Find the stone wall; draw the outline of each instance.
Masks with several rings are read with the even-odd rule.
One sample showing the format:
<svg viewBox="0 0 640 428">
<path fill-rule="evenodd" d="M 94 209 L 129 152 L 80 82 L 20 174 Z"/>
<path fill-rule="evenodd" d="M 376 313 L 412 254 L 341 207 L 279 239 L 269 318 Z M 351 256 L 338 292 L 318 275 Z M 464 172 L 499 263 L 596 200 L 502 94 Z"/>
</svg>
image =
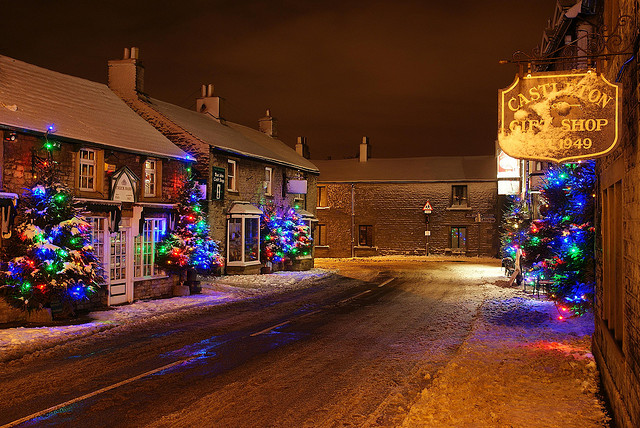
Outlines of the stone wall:
<svg viewBox="0 0 640 428">
<path fill-rule="evenodd" d="M 142 300 L 164 298 L 172 297 L 173 293 L 172 288 L 175 280 L 169 276 L 167 277 L 160 277 L 138 281 L 134 281 L 134 300 Z"/>
<path fill-rule="evenodd" d="M 597 218 L 596 268 L 595 331 L 593 338 L 593 349 L 600 371 L 605 392 L 610 400 L 617 427 L 640 427 L 640 255 L 640 162 L 638 125 L 640 118 L 640 70 L 637 60 L 627 63 L 619 81 L 622 85 L 621 140 L 617 149 L 608 156 L 599 160 L 597 164 L 600 186 L 600 198 L 612 175 L 622 179 L 622 207 L 616 207 L 621 210 L 623 243 L 622 250 L 623 310 L 622 341 L 616 341 L 607 325 L 603 303 L 607 297 L 603 284 L 604 278 L 604 256 L 607 252 L 606 243 L 603 238 L 602 217 Z M 614 82 L 623 64 L 629 58 L 618 56 L 609 61 L 604 74 L 609 81 Z M 634 15 L 637 1 L 621 0 L 619 14 Z M 626 42 L 635 35 L 630 30 L 623 36 Z"/>
<path fill-rule="evenodd" d="M 327 207 L 317 209 L 319 224 L 327 224 L 328 247 L 316 247 L 316 257 L 350 257 L 352 236 L 351 209 L 353 191 L 354 219 L 353 237 L 356 256 L 395 254 L 424 255 L 427 247 L 426 226 L 426 217 L 422 209 L 428 199 L 434 209 L 429 216 L 429 229 L 432 233 L 428 238 L 429 254 L 451 252 L 451 227 L 466 227 L 467 236 L 466 255 L 471 256 L 483 255 L 496 257 L 498 250 L 498 240 L 497 183 L 493 182 L 477 182 L 389 183 L 318 183 L 327 189 Z M 452 184 L 467 185 L 468 193 L 468 208 L 452 208 Z M 358 246 L 358 229 L 360 225 L 373 225 L 373 248 Z"/>
</svg>

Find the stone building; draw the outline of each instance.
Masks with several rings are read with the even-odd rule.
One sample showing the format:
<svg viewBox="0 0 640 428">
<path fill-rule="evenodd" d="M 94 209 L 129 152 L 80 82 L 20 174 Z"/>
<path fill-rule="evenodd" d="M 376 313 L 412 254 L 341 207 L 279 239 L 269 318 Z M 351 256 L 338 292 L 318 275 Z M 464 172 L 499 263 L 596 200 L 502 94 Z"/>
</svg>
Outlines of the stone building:
<svg viewBox="0 0 640 428">
<path fill-rule="evenodd" d="M 12 231 L 13 212 L 25 188 L 30 186 L 38 173 L 38 163 L 47 158 L 46 141 L 60 144 L 52 156 L 59 166 L 60 176 L 74 191 L 76 199 L 86 204 L 88 221 L 93 225 L 92 244 L 105 269 L 107 290 L 102 302 L 111 305 L 142 299 L 171 296 L 174 278 L 154 266 L 154 246 L 174 220 L 176 188 L 183 180 L 185 168 L 189 164 L 186 153 L 175 145 L 136 114 L 105 85 L 51 71 L 0 55 L 0 164 L 0 203 L 2 207 L 2 238 L 8 238 Z"/>
<path fill-rule="evenodd" d="M 369 145 L 366 136 L 360 146 L 360 157 L 356 159 L 330 160 L 313 160 L 319 169 L 317 213 L 318 221 L 315 237 L 315 257 L 350 257 L 395 254 L 454 254 L 472 256 L 497 256 L 498 242 L 496 161 L 494 156 L 398 158 L 392 159 L 369 158 Z"/>
<path fill-rule="evenodd" d="M 593 338 L 593 350 L 600 369 L 603 385 L 614 412 L 614 419 L 619 427 L 640 427 L 640 257 L 640 178 L 639 153 L 640 87 L 640 69 L 638 65 L 639 33 L 638 20 L 640 4 L 637 0 L 604 1 L 602 13 L 602 22 L 610 31 L 607 36 L 620 35 L 625 54 L 611 57 L 603 64 L 603 73 L 608 80 L 622 85 L 622 107 L 619 145 L 613 153 L 597 162 L 599 184 L 599 212 L 596 251 L 596 271 L 595 332 Z M 620 18 L 626 16 L 627 23 L 620 26 Z"/>
<path fill-rule="evenodd" d="M 201 97 L 197 99 L 196 110 L 190 110 L 152 98 L 144 92 L 144 70 L 137 48 L 125 49 L 124 59 L 109 61 L 109 87 L 134 110 L 178 146 L 197 159 L 196 168 L 207 187 L 207 197 L 209 201 L 209 221 L 213 237 L 221 242 L 227 273 L 256 273 L 260 271 L 259 222 L 262 206 L 295 207 L 308 218 L 309 226 L 314 218 L 318 168 L 301 154 L 305 152 L 303 139 L 298 152 L 277 139 L 277 122 L 267 109 L 265 117 L 259 119 L 257 130 L 226 120 L 223 98 L 214 95 L 212 85 L 203 86 Z M 297 268 L 306 269 L 313 266 L 313 260 L 310 256 L 300 262 Z"/>
</svg>

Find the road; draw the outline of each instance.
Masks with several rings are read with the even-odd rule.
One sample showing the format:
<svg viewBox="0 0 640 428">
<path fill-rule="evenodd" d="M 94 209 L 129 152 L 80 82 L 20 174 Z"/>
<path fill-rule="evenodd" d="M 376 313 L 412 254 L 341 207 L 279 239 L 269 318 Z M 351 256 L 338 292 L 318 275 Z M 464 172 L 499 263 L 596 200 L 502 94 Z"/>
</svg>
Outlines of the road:
<svg viewBox="0 0 640 428">
<path fill-rule="evenodd" d="M 16 426 L 124 427 L 137 426 L 287 427 L 296 426 L 395 426 L 401 423 L 419 392 L 430 384 L 439 369 L 451 359 L 469 332 L 483 298 L 481 283 L 495 279 L 497 267 L 481 264 L 432 262 L 419 264 L 413 263 L 364 263 L 344 270 L 344 276 L 323 281 L 313 287 L 215 308 L 195 316 L 186 315 L 170 324 L 150 324 L 126 335 L 87 338 L 22 362 L 18 360 L 0 367 L 0 425 L 10 424 L 32 415 L 39 415 Z M 38 416 L 49 407 L 55 410 Z M 354 277 L 373 279 L 366 282 Z"/>
</svg>

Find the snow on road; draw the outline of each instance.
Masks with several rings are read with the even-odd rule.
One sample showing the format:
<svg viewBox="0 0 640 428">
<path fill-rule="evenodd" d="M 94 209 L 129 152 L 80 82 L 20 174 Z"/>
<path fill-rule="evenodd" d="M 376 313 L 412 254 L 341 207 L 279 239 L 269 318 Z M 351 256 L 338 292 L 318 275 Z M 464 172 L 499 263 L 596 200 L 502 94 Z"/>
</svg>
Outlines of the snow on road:
<svg viewBox="0 0 640 428">
<path fill-rule="evenodd" d="M 88 317 L 91 321 L 79 324 L 44 327 L 21 327 L 0 329 L 0 362 L 10 360 L 67 342 L 89 336 L 118 327 L 132 328 L 146 322 L 167 320 L 181 311 L 205 309 L 213 305 L 223 304 L 259 295 L 312 286 L 314 282 L 333 274 L 330 270 L 313 269 L 305 272 L 279 272 L 268 275 L 225 276 L 213 278 L 203 281 L 203 293 L 189 296 L 155 300 L 137 301 L 131 304 L 112 308 L 110 310 L 91 312 Z"/>
</svg>

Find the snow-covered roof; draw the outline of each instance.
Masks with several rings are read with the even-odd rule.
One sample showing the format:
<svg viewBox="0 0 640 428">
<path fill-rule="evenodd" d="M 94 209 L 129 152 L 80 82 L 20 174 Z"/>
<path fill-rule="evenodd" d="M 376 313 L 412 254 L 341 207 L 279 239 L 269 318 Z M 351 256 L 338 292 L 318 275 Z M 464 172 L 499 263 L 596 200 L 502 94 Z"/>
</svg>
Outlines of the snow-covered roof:
<svg viewBox="0 0 640 428">
<path fill-rule="evenodd" d="M 147 100 L 148 105 L 193 136 L 215 148 L 240 155 L 259 159 L 311 172 L 318 173 L 318 168 L 308 160 L 298 154 L 284 143 L 261 132 L 244 126 L 226 121 L 224 125 L 215 120 L 212 116 L 188 109 L 156 99 L 151 98 Z"/>
<path fill-rule="evenodd" d="M 365 162 L 360 162 L 358 158 L 337 160 L 313 160 L 314 164 L 320 169 L 319 182 L 354 182 L 425 181 L 491 181 L 497 179 L 496 166 L 496 160 L 494 156 L 464 156 L 460 157 L 430 157 L 369 159 Z"/>
<path fill-rule="evenodd" d="M 56 72 L 0 55 L 0 125 L 24 131 L 29 131 L 45 134 L 51 125 L 54 129 L 48 133 L 52 136 L 77 141 L 93 143 L 143 154 L 173 158 L 185 159 L 187 155 L 131 109 L 104 84 Z"/>
<path fill-rule="evenodd" d="M 229 209 L 227 214 L 245 214 L 262 215 L 263 211 L 250 203 L 245 201 L 235 201 Z"/>
</svg>

